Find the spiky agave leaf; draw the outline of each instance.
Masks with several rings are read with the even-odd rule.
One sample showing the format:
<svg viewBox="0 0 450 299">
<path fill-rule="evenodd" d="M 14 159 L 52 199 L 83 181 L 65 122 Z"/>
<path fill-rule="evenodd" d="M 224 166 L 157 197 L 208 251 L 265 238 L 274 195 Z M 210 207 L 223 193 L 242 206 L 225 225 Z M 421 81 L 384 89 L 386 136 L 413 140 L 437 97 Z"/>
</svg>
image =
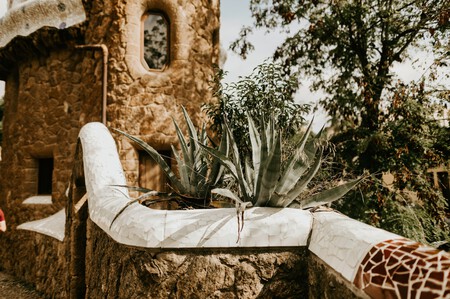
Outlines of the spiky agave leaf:
<svg viewBox="0 0 450 299">
<path fill-rule="evenodd" d="M 242 178 L 244 175 L 240 166 L 240 164 L 238 168 L 237 162 L 232 160 L 227 156 L 215 149 L 204 145 L 201 145 L 204 150 L 208 153 L 214 157 L 218 159 L 218 160 L 225 168 L 229 170 L 230 174 L 236 179 L 245 201 L 249 201 L 251 192 L 251 190 L 244 179 L 238 179 L 241 177 Z"/>
<path fill-rule="evenodd" d="M 174 189 L 182 194 L 188 194 L 189 190 L 183 185 L 167 163 L 161 155 L 161 154 L 156 151 L 153 147 L 146 143 L 142 140 L 129 134 L 118 129 L 113 129 L 122 134 L 139 145 L 143 149 L 155 160 L 167 176 L 169 179 Z"/>
<path fill-rule="evenodd" d="M 265 172 L 264 168 L 264 164 L 268 161 L 269 156 L 270 136 L 268 137 L 266 133 L 266 129 L 271 126 L 270 125 L 267 127 L 265 123 L 264 119 L 262 119 L 261 124 L 261 131 L 260 138 L 261 138 L 259 147 L 255 149 L 252 148 L 252 151 L 258 151 L 260 152 L 259 156 L 261 160 L 255 163 L 259 164 L 257 173 L 255 170 L 255 178 L 252 197 L 255 202 L 259 199 L 259 194 L 261 190 L 261 185 L 263 181 L 263 176 Z"/>
<path fill-rule="evenodd" d="M 254 186 L 253 191 L 253 201 L 255 206 L 263 206 L 269 200 L 279 178 L 281 166 L 281 134 L 276 134 L 274 127 L 273 117 L 270 118 L 267 126 L 265 123 L 264 117 L 261 118 L 261 128 L 262 134 L 259 134 L 251 117 L 247 115 L 248 120 L 249 132 L 252 148 L 252 155 L 254 170 L 254 179 L 248 184 Z M 247 180 L 249 180 L 248 175 L 247 176 Z"/>
<path fill-rule="evenodd" d="M 313 157 L 309 157 L 305 152 L 305 147 L 312 128 L 312 121 L 311 121 L 306 131 L 303 135 L 300 141 L 297 145 L 292 156 L 289 160 L 290 161 L 288 165 L 285 169 L 283 173 L 275 190 L 275 193 L 282 195 L 286 195 L 288 191 L 292 189 L 295 185 L 299 179 L 309 167 Z"/>
<path fill-rule="evenodd" d="M 330 203 L 338 199 L 339 199 L 356 186 L 360 182 L 365 178 L 361 177 L 351 181 L 335 187 L 321 192 L 313 195 L 312 196 L 301 201 L 300 205 L 303 209 L 317 206 L 327 204 L 325 203 Z"/>
<path fill-rule="evenodd" d="M 197 140 L 198 136 L 197 134 L 192 134 L 192 128 L 188 130 L 189 134 L 189 143 L 187 143 L 181 130 L 175 120 L 174 121 L 177 135 L 180 142 L 181 155 L 177 153 L 172 145 L 172 150 L 174 153 L 180 173 L 180 179 L 185 188 L 189 190 L 189 194 L 196 194 L 194 193 L 204 194 L 204 190 L 205 185 L 204 183 L 207 171 L 207 164 L 200 149 L 198 148 L 197 143 L 200 142 L 205 142 L 206 138 L 202 135 L 200 140 Z M 186 113 L 185 115 L 186 122 L 193 124 L 192 123 Z"/>
<path fill-rule="evenodd" d="M 257 179 L 257 174 L 258 176 L 261 160 L 261 138 L 259 133 L 252 119 L 248 114 L 247 116 L 248 120 L 249 134 L 251 145 L 252 154 L 253 172 L 254 177 L 252 180 L 248 180 L 249 182 L 251 181 L 255 182 Z"/>
<path fill-rule="evenodd" d="M 235 202 L 242 202 L 238 195 L 235 194 L 235 193 L 228 189 L 224 188 L 215 188 L 211 190 L 211 193 L 220 195 L 221 196 L 231 199 Z"/>
<path fill-rule="evenodd" d="M 182 106 L 183 113 L 187 125 L 188 133 L 189 146 L 188 147 L 188 155 L 185 159 L 189 159 L 190 163 L 189 163 L 192 168 L 189 179 L 192 186 L 196 186 L 198 184 L 197 179 L 198 179 L 197 175 L 197 171 L 199 168 L 199 161 L 197 153 L 197 144 L 199 141 L 197 131 L 192 121 L 188 115 L 186 109 Z"/>
<path fill-rule="evenodd" d="M 275 204 L 285 207 L 287 206 L 301 194 L 306 188 L 309 183 L 314 177 L 320 168 L 322 161 L 323 148 L 321 148 L 320 152 L 318 152 L 316 159 L 314 163 L 307 172 L 296 184 L 287 194 L 287 195 L 282 198 L 281 202 Z"/>
<path fill-rule="evenodd" d="M 280 177 L 282 152 L 281 149 L 281 134 L 278 134 L 277 138 L 275 142 L 271 147 L 267 160 L 263 161 L 260 169 L 261 175 L 261 183 L 259 189 L 255 192 L 256 202 L 255 206 L 263 206 L 267 205 L 270 201 L 271 197 Z M 270 138 L 274 138 L 271 135 Z"/>
<path fill-rule="evenodd" d="M 211 171 L 208 177 L 208 181 L 210 185 L 214 186 L 218 184 L 219 181 L 223 175 L 224 171 L 224 168 L 217 157 L 212 157 L 212 162 Z M 222 134 L 220 143 L 218 147 L 218 151 L 224 155 L 227 156 L 229 155 L 229 150 L 230 146 L 229 145 L 228 134 Z M 207 144 L 206 142 L 202 144 Z"/>
<path fill-rule="evenodd" d="M 182 110 L 185 118 L 188 129 L 190 140 L 198 140 L 197 131 L 185 108 L 182 105 Z M 195 146 L 197 145 L 193 144 L 193 148 L 195 148 Z"/>
<path fill-rule="evenodd" d="M 244 217 L 245 209 L 248 207 L 252 207 L 252 203 L 250 202 L 243 202 L 235 193 L 228 189 L 222 188 L 216 188 L 211 191 L 211 192 L 231 199 L 235 202 L 237 218 L 238 226 L 238 237 L 236 243 L 238 243 L 240 239 L 240 234 L 243 229 L 244 225 Z"/>
<path fill-rule="evenodd" d="M 182 178 L 183 184 L 189 191 L 189 194 L 193 194 L 194 190 L 192 182 L 192 176 L 195 170 L 195 166 L 194 163 L 195 159 L 191 143 L 187 143 L 181 130 L 174 118 L 173 121 L 180 144 L 181 155 L 178 156 L 181 158 L 182 155 L 182 159 L 178 160 L 182 163 L 178 164 L 183 176 Z M 186 123 L 187 122 L 186 115 L 185 116 Z"/>
<path fill-rule="evenodd" d="M 131 205 L 135 203 L 141 203 L 146 199 L 150 197 L 154 197 L 157 196 L 161 197 L 163 195 L 167 195 L 167 193 L 163 192 L 156 191 L 148 189 L 145 190 L 149 190 L 149 191 L 136 198 L 131 200 L 127 202 L 127 204 L 123 207 L 119 211 L 115 216 L 111 222 L 110 227 L 111 228 L 116 219 Z M 114 185 L 112 186 L 124 187 L 133 190 L 142 190 L 146 188 L 129 186 L 119 185 Z"/>
<path fill-rule="evenodd" d="M 117 187 L 126 188 L 133 191 L 136 191 L 145 193 L 154 191 L 154 190 L 143 187 L 135 186 L 119 185 L 112 185 L 110 186 Z"/>
<path fill-rule="evenodd" d="M 189 174 L 191 170 L 189 166 L 186 164 L 184 159 L 182 159 L 179 153 L 174 147 L 175 146 L 171 145 L 172 152 L 174 156 L 178 168 L 179 178 L 182 185 L 186 186 L 190 186 L 189 178 Z"/>
<path fill-rule="evenodd" d="M 177 177 L 158 152 L 153 148 L 138 138 L 121 131 L 115 130 L 134 141 L 144 149 L 159 165 L 168 177 L 172 185 L 173 190 L 181 195 L 197 197 L 209 197 L 211 188 L 218 183 L 223 175 L 223 167 L 214 157 L 212 163 L 208 160 L 199 144 L 207 145 L 209 139 L 208 138 L 205 125 L 202 126 L 202 130 L 198 133 L 184 106 L 182 107 L 183 113 L 187 125 L 188 139 L 185 138 L 182 131 L 176 121 L 173 119 L 174 126 L 179 141 L 180 147 L 179 152 L 173 145 L 171 148 L 177 164 L 179 177 Z M 229 144 L 226 137 L 220 145 L 219 150 L 223 154 L 228 155 Z"/>
<path fill-rule="evenodd" d="M 254 190 L 251 185 L 246 182 L 243 171 L 241 166 L 241 162 L 238 148 L 233 137 L 231 130 L 225 120 L 224 125 L 226 134 L 228 134 L 228 138 L 230 142 L 230 147 L 232 152 L 232 156 L 234 161 L 229 160 L 233 166 L 230 170 L 235 177 L 241 189 L 241 191 L 244 197 L 244 201 L 251 201 L 254 195 Z M 226 160 L 220 159 L 221 163 Z M 223 164 L 226 166 L 230 164 L 228 162 L 227 165 Z M 231 170 L 234 168 L 234 172 Z"/>
<path fill-rule="evenodd" d="M 245 157 L 244 171 L 245 177 L 246 180 L 249 185 L 253 185 L 254 183 L 255 173 L 252 167 L 251 168 L 251 163 L 249 157 L 247 157 L 249 156 Z"/>
</svg>

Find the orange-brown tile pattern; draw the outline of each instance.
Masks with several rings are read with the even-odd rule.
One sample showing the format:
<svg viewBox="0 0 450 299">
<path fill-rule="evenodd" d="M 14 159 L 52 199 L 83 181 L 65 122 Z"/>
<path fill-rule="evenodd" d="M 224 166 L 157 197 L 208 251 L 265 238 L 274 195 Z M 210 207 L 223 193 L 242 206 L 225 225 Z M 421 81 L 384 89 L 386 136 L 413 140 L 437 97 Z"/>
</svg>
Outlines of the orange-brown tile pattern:
<svg viewBox="0 0 450 299">
<path fill-rule="evenodd" d="M 354 279 L 354 284 L 363 290 L 372 298 L 450 298 L 450 254 L 424 245 L 417 242 L 402 238 L 403 239 L 390 240 L 384 241 L 376 245 L 370 250 L 361 263 Z"/>
</svg>

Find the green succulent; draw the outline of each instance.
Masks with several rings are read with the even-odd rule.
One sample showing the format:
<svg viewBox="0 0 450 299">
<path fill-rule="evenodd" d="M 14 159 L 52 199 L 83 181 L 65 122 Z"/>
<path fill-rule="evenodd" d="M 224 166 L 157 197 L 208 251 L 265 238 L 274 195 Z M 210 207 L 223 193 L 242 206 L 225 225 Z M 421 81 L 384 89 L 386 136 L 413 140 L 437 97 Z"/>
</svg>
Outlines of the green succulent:
<svg viewBox="0 0 450 299">
<path fill-rule="evenodd" d="M 249 206 L 286 207 L 298 199 L 301 193 L 307 190 L 307 186 L 320 168 L 322 160 L 323 148 L 318 141 L 318 136 L 310 141 L 311 123 L 292 153 L 286 160 L 282 162 L 282 150 L 281 133 L 275 129 L 274 117 L 270 118 L 267 124 L 262 120 L 261 133 L 257 130 L 254 122 L 251 117 L 247 116 L 251 146 L 251 159 L 246 157 L 243 163 L 229 126 L 225 122 L 224 135 L 228 136 L 231 148 L 231 155 L 227 156 L 213 148 L 202 145 L 203 148 L 226 167 L 237 182 L 239 189 L 239 195 L 226 188 L 215 188 L 212 192 L 235 200 L 239 208 Z M 362 179 L 357 179 L 306 198 L 299 202 L 301 208 L 314 207 L 337 200 L 355 186 Z"/>
<path fill-rule="evenodd" d="M 210 203 L 211 195 L 211 191 L 220 181 L 223 175 L 224 168 L 217 158 L 208 156 L 202 149 L 201 146 L 207 146 L 209 141 L 204 124 L 202 130 L 198 133 L 184 107 L 182 107 L 183 112 L 188 131 L 188 140 L 186 140 L 179 126 L 175 120 L 173 120 L 180 145 L 179 151 L 172 146 L 172 150 L 177 164 L 178 175 L 177 176 L 161 155 L 151 146 L 142 140 L 123 131 L 114 129 L 136 143 L 152 157 L 158 164 L 167 176 L 170 182 L 172 193 L 165 193 L 138 187 L 126 187 L 141 192 L 146 192 L 141 197 L 131 202 L 146 200 L 150 197 L 155 198 L 155 201 L 167 200 L 177 198 L 180 200 L 202 205 L 206 208 Z M 227 157 L 229 149 L 227 136 L 223 135 L 217 151 Z"/>
</svg>

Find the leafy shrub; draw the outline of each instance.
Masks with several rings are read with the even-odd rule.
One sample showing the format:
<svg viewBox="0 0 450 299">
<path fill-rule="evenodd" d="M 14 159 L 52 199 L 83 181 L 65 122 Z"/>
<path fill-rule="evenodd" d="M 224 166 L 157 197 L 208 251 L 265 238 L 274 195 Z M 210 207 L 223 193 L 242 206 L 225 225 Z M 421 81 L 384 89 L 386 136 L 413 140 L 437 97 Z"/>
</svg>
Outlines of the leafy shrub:
<svg viewBox="0 0 450 299">
<path fill-rule="evenodd" d="M 294 101 L 294 95 L 298 87 L 299 77 L 295 74 L 287 74 L 281 65 L 267 61 L 256 67 L 250 75 L 242 78 L 236 82 L 225 84 L 220 83 L 225 73 L 219 70 L 214 81 L 214 94 L 218 101 L 214 103 L 205 104 L 204 108 L 208 116 L 212 120 L 211 129 L 221 134 L 225 118 L 228 121 L 228 125 L 233 134 L 236 143 L 241 153 L 249 153 L 251 146 L 248 132 L 247 115 L 253 118 L 258 129 L 261 125 L 260 120 L 262 115 L 275 115 L 276 119 L 275 123 L 278 128 L 283 128 L 284 138 L 289 139 L 296 134 L 301 127 L 305 120 L 303 115 L 309 112 L 310 108 L 308 104 L 299 104 Z"/>
</svg>

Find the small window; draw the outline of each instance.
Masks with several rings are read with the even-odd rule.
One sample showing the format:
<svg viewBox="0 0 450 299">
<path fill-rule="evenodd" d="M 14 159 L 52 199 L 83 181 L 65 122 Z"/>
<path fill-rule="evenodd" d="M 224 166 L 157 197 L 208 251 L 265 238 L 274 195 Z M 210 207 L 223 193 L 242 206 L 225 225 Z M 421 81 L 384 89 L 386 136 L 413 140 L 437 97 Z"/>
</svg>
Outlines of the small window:
<svg viewBox="0 0 450 299">
<path fill-rule="evenodd" d="M 150 69 L 162 70 L 165 69 L 169 62 L 169 23 L 166 17 L 160 13 L 150 12 L 144 16 L 143 23 L 142 53 L 143 63 Z"/>
<path fill-rule="evenodd" d="M 158 164 L 144 151 L 139 151 L 139 186 L 149 189 L 164 192 L 169 191 L 169 180 Z M 164 158 L 167 164 L 171 167 L 170 157 L 171 153 L 170 151 L 158 151 Z"/>
<path fill-rule="evenodd" d="M 54 163 L 53 158 L 44 158 L 42 159 L 38 159 L 38 195 L 51 195 L 52 191 L 52 185 L 53 167 Z"/>
</svg>

